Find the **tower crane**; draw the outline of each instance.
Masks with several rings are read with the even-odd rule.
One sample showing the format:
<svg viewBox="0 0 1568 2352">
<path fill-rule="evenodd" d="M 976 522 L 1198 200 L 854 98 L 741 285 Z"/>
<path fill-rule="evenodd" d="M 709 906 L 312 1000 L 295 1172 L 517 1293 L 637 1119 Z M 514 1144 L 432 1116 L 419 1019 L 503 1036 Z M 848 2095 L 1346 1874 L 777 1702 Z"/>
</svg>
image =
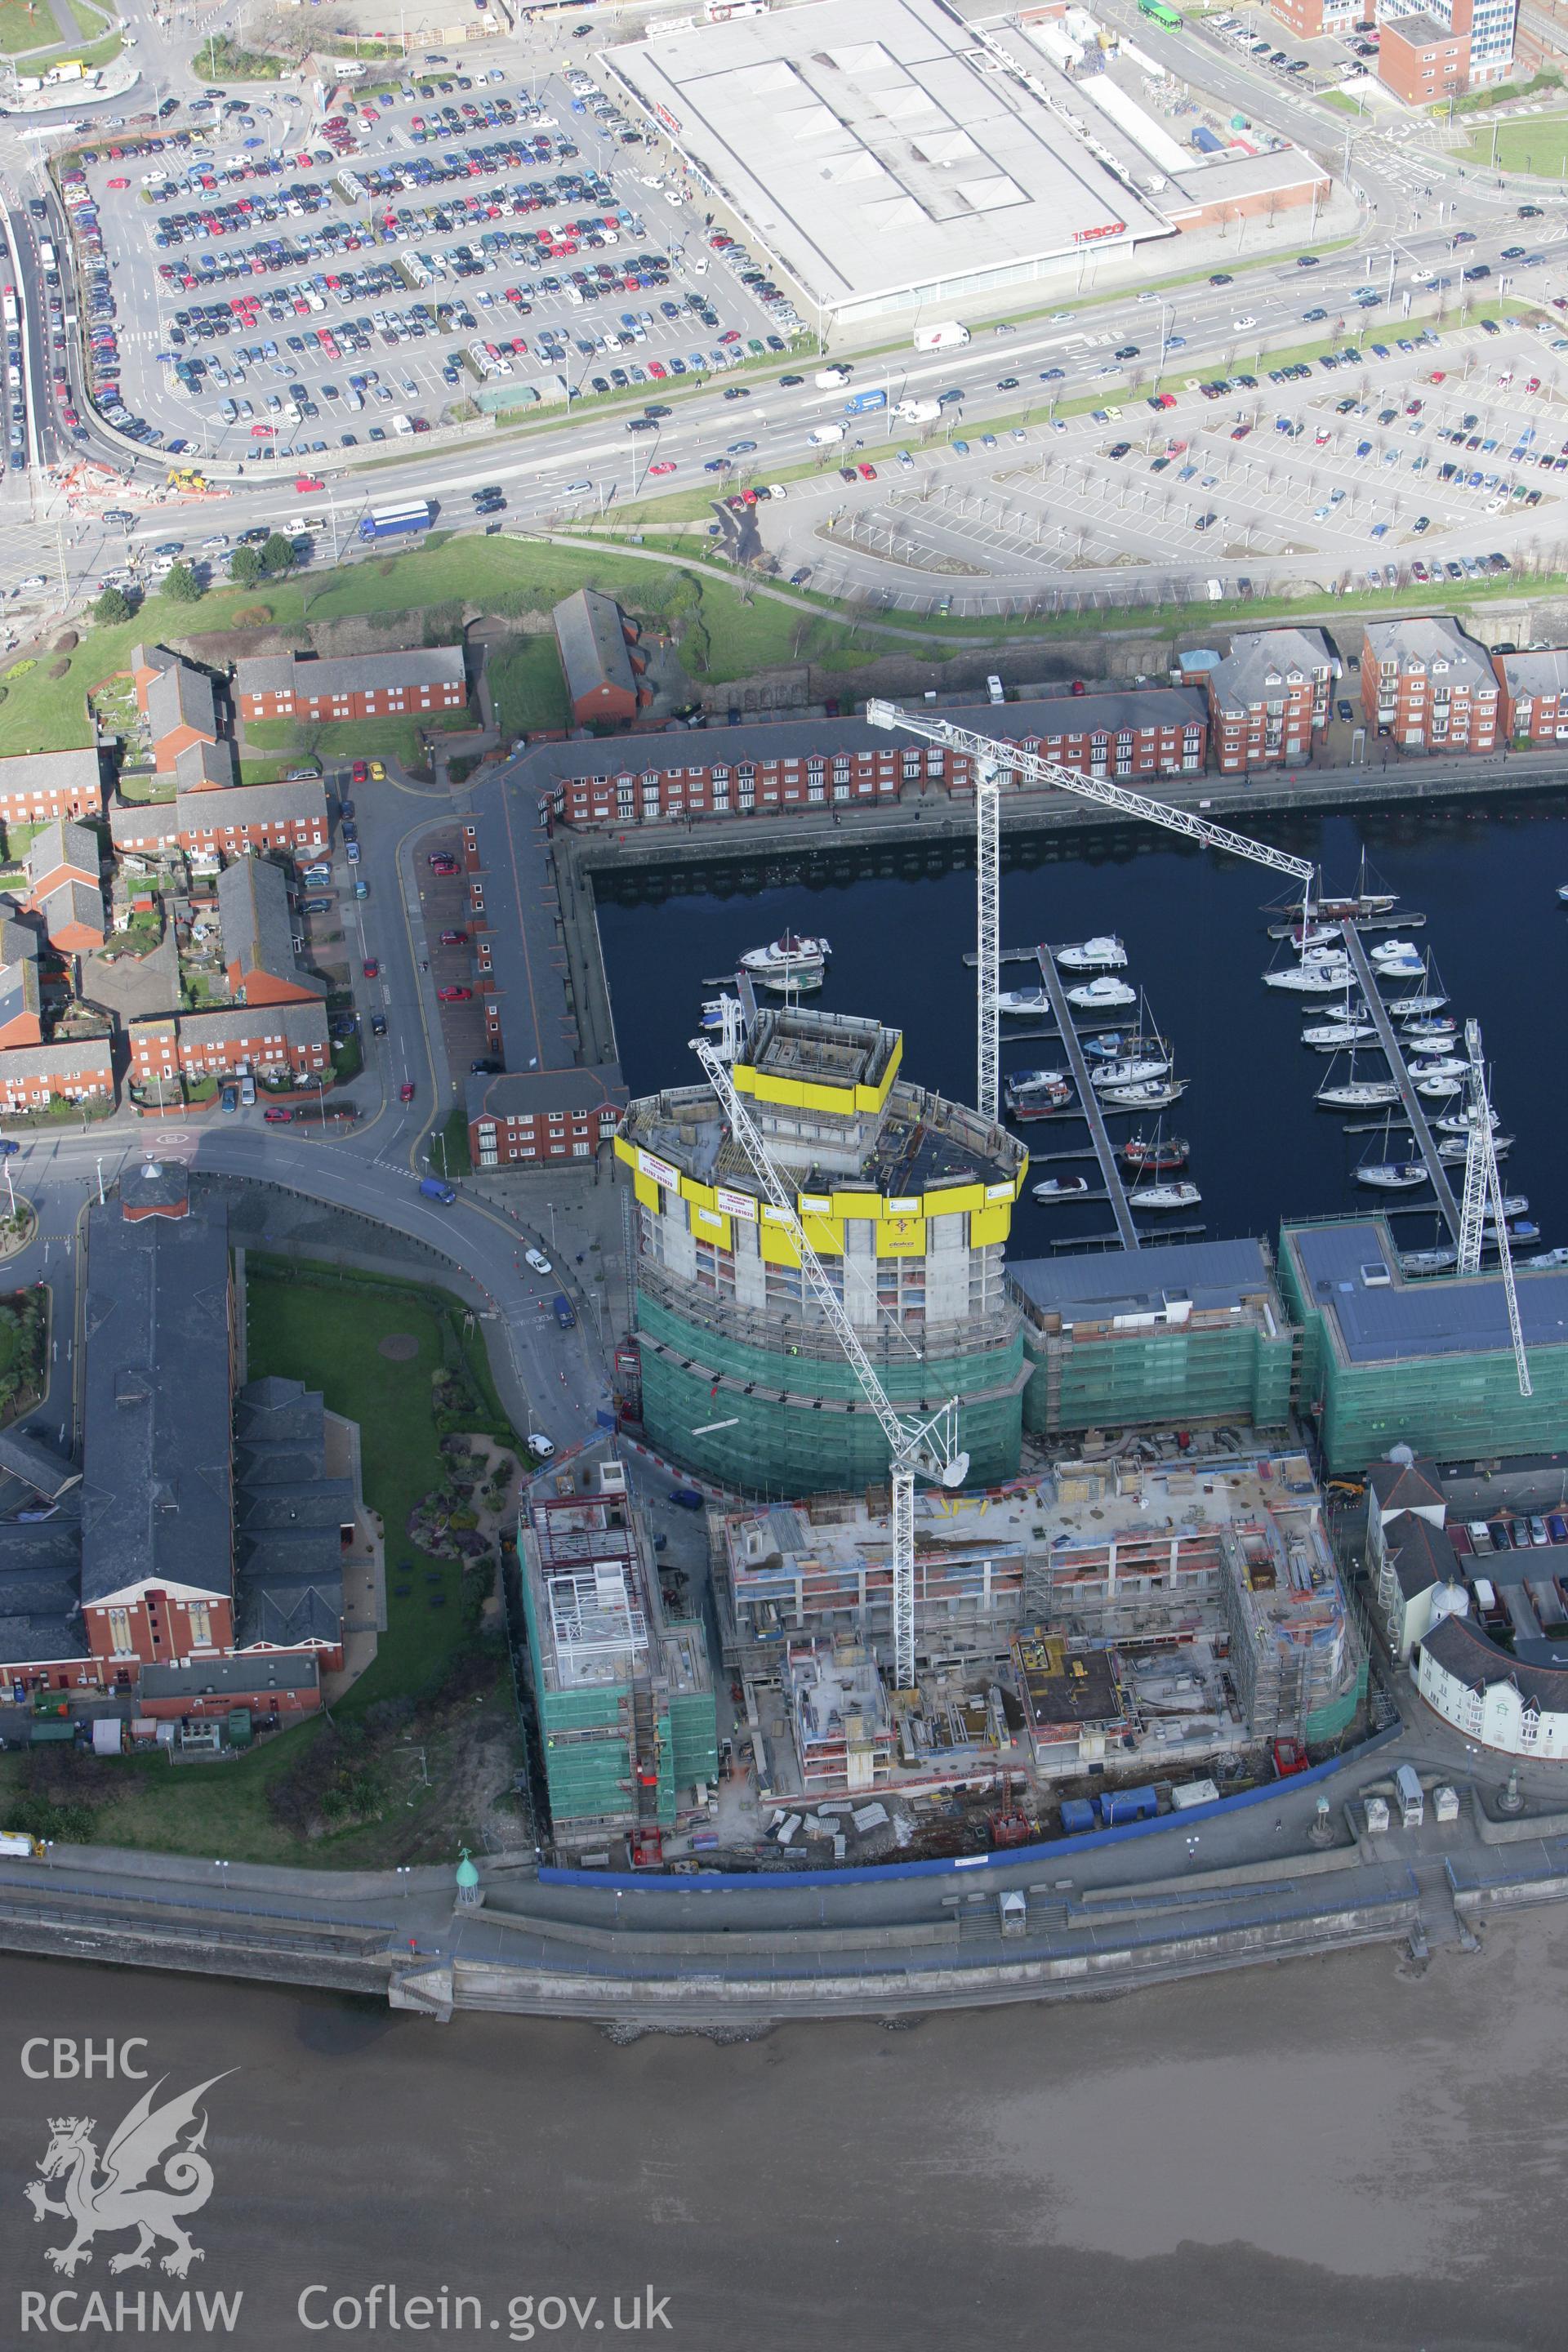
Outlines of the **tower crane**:
<svg viewBox="0 0 1568 2352">
<path fill-rule="evenodd" d="M 1464 1038 L 1469 1063 L 1467 1147 L 1457 1270 L 1463 1276 L 1479 1272 L 1486 1208 L 1489 1200 L 1495 1222 L 1502 1282 L 1521 1395 L 1530 1398 L 1532 1389 L 1521 1319 L 1494 1138 L 1494 1128 L 1478 1021 L 1467 1019 Z"/>
<path fill-rule="evenodd" d="M 989 1120 L 999 1117 L 999 1011 L 1000 779 L 1007 772 L 1021 773 L 1035 783 L 1054 787 L 1124 815 L 1138 817 L 1207 846 L 1225 851 L 1288 876 L 1301 885 L 1304 940 L 1316 867 L 1311 863 L 1180 808 L 1024 751 L 1005 749 L 991 738 L 922 711 L 908 712 L 891 701 L 871 700 L 864 712 L 868 723 L 889 730 L 900 729 L 972 759 L 976 800 L 977 866 L 977 1109 Z"/>
<path fill-rule="evenodd" d="M 929 1420 L 902 1417 L 893 1406 L 799 1219 L 793 1198 L 725 1066 L 737 1044 L 732 1025 L 729 1024 L 720 1044 L 704 1035 L 690 1042 L 730 1124 L 731 1133 L 745 1151 L 771 1205 L 778 1213 L 799 1255 L 802 1271 L 888 1440 L 892 1491 L 892 1621 L 895 1685 L 902 1690 L 913 1689 L 915 1680 L 913 1482 L 918 1475 L 948 1489 L 959 1486 L 968 1472 L 969 1455 L 957 1445 L 958 1399 L 952 1397 Z"/>
</svg>

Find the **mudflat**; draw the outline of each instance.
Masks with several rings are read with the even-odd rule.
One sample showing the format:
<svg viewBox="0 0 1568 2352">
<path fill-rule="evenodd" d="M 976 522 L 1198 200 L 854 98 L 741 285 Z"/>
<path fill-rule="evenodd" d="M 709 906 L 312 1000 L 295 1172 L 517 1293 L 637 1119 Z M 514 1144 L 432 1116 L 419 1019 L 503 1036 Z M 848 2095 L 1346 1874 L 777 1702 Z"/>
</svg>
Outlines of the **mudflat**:
<svg viewBox="0 0 1568 2352">
<path fill-rule="evenodd" d="M 461 2013 L 446 2028 L 336 1996 L 24 1958 L 2 1961 L 8 2091 L 0 2109 L 0 2344 L 154 2341 L 152 2298 L 193 2295 L 186 2341 L 289 2352 L 311 2344 L 399 2347 L 600 2341 L 627 2335 L 695 2352 L 984 2346 L 987 2352 L 1553 2352 L 1563 2342 L 1568 2089 L 1561 2059 L 1566 1920 L 1551 1911 L 1489 1927 L 1479 1956 L 1444 1950 L 1420 1973 L 1394 1948 L 1252 1969 L 1097 2003 L 945 2013 L 896 2031 L 859 2022 L 786 2027 L 749 2043 L 651 2036 L 619 2045 L 592 2027 Z M 179 2221 L 200 2255 L 170 2275 L 160 2239 L 146 2268 L 109 2268 L 135 2244 L 115 2187 L 73 2275 L 46 2259 L 72 2241 L 70 2183 L 101 2184 L 115 2127 L 153 2083 L 152 2113 L 217 2076 L 174 2134 L 211 2167 L 208 2194 Z M 92 2157 L 61 2156 L 32 2213 L 26 2193 L 66 2118 L 86 2118 Z M 238 2310 L 203 2327 L 195 2297 L 240 2294 Z"/>
</svg>

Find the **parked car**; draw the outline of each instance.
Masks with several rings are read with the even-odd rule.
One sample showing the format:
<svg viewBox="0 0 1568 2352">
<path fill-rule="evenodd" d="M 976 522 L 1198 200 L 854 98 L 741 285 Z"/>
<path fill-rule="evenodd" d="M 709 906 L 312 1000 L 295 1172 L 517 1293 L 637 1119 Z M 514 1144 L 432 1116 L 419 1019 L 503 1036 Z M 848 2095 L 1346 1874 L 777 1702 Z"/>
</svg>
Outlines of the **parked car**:
<svg viewBox="0 0 1568 2352">
<path fill-rule="evenodd" d="M 552 1262 L 539 1250 L 531 1247 L 524 1252 L 525 1263 L 536 1273 L 542 1276 L 549 1276 L 552 1271 Z"/>
<path fill-rule="evenodd" d="M 472 989 L 465 985 L 447 985 L 437 989 L 437 993 L 438 1001 L 445 1003 L 453 1003 L 469 1000 L 473 993 Z"/>
</svg>

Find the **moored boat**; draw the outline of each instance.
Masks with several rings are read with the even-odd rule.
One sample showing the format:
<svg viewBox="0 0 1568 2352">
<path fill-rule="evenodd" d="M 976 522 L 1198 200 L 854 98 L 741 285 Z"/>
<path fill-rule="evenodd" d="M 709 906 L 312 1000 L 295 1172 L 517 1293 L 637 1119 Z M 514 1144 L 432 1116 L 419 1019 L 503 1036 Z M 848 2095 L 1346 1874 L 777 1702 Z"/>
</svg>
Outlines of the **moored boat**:
<svg viewBox="0 0 1568 2352">
<path fill-rule="evenodd" d="M 759 984 L 772 988 L 816 988 L 822 984 L 826 962 L 831 952 L 829 941 L 824 937 L 801 937 L 787 931 L 767 946 L 744 952 L 740 964 Z"/>
<path fill-rule="evenodd" d="M 1469 1122 L 1468 1111 L 1441 1115 L 1432 1122 L 1436 1129 L 1440 1133 L 1464 1137 L 1468 1135 Z M 1495 1136 L 1500 1126 L 1500 1116 L 1494 1108 L 1489 1111 L 1489 1121 Z"/>
<path fill-rule="evenodd" d="M 1016 1073 L 1004 1080 L 1004 1094 L 1008 1115 L 1019 1121 L 1040 1118 L 1072 1106 L 1075 1089 L 1066 1073 L 1044 1071 Z"/>
<path fill-rule="evenodd" d="M 1437 1102 L 1449 1101 L 1461 1091 L 1461 1079 L 1453 1076 L 1437 1075 L 1424 1075 L 1415 1078 L 1415 1088 L 1425 1099 Z"/>
<path fill-rule="evenodd" d="M 1162 1077 L 1169 1072 L 1171 1065 L 1168 1055 L 1145 1055 L 1120 1059 L 1099 1066 L 1090 1072 L 1091 1081 L 1097 1092 Z"/>
<path fill-rule="evenodd" d="M 996 1000 L 999 1011 L 1005 1013 L 1029 1013 L 1047 1012 L 1050 1008 L 1050 999 L 1043 987 L 1037 987 L 1002 991 Z"/>
<path fill-rule="evenodd" d="M 1568 1265 L 1568 1248 L 1557 1247 L 1537 1254 L 1521 1263 L 1537 1270 L 1561 1268 Z"/>
<path fill-rule="evenodd" d="M 1197 1185 L 1189 1181 L 1141 1186 L 1130 1192 L 1128 1197 L 1130 1206 L 1147 1211 L 1169 1212 L 1198 1205 L 1202 1196 Z"/>
<path fill-rule="evenodd" d="M 1453 1055 L 1439 1055 L 1435 1057 L 1423 1057 L 1415 1066 L 1413 1074 L 1416 1076 L 1418 1083 L 1430 1079 L 1461 1079 L 1468 1075 L 1470 1066 L 1468 1059 Z"/>
<path fill-rule="evenodd" d="M 1163 1171 L 1177 1170 L 1186 1165 L 1190 1156 L 1190 1146 L 1186 1139 L 1178 1138 L 1163 1139 L 1157 1133 L 1152 1142 L 1140 1133 L 1129 1139 L 1120 1148 L 1119 1156 L 1127 1166 L 1136 1171 Z"/>
<path fill-rule="evenodd" d="M 1425 1163 L 1419 1160 L 1366 1163 L 1354 1170 L 1355 1181 L 1359 1183 L 1385 1191 L 1410 1190 L 1426 1184 L 1430 1180 Z"/>
<path fill-rule="evenodd" d="M 1089 1192 L 1089 1180 L 1080 1174 L 1048 1179 L 1031 1187 L 1033 1197 L 1042 1202 L 1058 1201 L 1082 1197 Z"/>
<path fill-rule="evenodd" d="M 1088 1011 L 1121 1007 L 1137 1003 L 1137 991 L 1108 974 L 1066 991 L 1067 1001 L 1076 1008 Z"/>
<path fill-rule="evenodd" d="M 1377 1034 L 1374 1024 L 1342 1019 L 1310 1025 L 1302 1031 L 1302 1044 L 1320 1051 L 1334 1051 L 1373 1039 Z"/>
<path fill-rule="evenodd" d="M 1437 1139 L 1436 1147 L 1439 1159 L 1447 1164 L 1464 1164 L 1468 1155 L 1468 1138 L 1443 1136 Z M 1500 1160 L 1506 1157 L 1512 1147 L 1514 1138 L 1504 1135 L 1493 1135 L 1493 1149 L 1495 1156 Z"/>
<path fill-rule="evenodd" d="M 1399 1101 L 1399 1091 L 1396 1082 L 1390 1079 L 1352 1080 L 1327 1085 L 1317 1090 L 1314 1099 L 1321 1107 L 1337 1110 L 1354 1110 L 1392 1106 Z"/>
<path fill-rule="evenodd" d="M 1440 1039 L 1446 1043 L 1451 1041 L 1457 1034 L 1458 1025 L 1454 1017 L 1435 1013 L 1424 1013 L 1419 1015 L 1401 1017 L 1402 1034 L 1412 1042 L 1426 1039 Z"/>
<path fill-rule="evenodd" d="M 1354 981 L 1355 975 L 1348 959 L 1341 958 L 1331 960 L 1308 958 L 1300 962 L 1263 974 L 1264 985 L 1277 990 L 1306 994 L 1340 994 Z"/>
<path fill-rule="evenodd" d="M 1102 1108 L 1144 1110 L 1163 1108 L 1178 1100 L 1186 1090 L 1189 1082 L 1168 1076 L 1162 1079 L 1152 1079 L 1097 1090 Z"/>
<path fill-rule="evenodd" d="M 1110 935 L 1100 935 L 1079 943 L 1069 944 L 1053 951 L 1054 960 L 1059 968 L 1074 971 L 1120 969 L 1125 967 L 1128 961 L 1127 950 L 1120 939 Z"/>
</svg>

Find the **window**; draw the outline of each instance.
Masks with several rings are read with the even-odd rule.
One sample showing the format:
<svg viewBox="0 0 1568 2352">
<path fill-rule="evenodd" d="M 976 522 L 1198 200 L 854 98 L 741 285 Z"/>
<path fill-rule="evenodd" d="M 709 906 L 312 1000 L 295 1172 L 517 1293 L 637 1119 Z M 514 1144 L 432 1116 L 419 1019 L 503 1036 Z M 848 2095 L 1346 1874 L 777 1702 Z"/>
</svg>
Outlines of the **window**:
<svg viewBox="0 0 1568 2352">
<path fill-rule="evenodd" d="M 188 1608 L 187 1616 L 189 1638 L 193 1646 L 204 1647 L 212 1646 L 211 1612 L 207 1603 L 191 1603 Z"/>
<path fill-rule="evenodd" d="M 106 1612 L 111 1652 L 117 1655 L 132 1654 L 130 1626 L 130 1611 L 123 1607 L 112 1607 Z"/>
</svg>

